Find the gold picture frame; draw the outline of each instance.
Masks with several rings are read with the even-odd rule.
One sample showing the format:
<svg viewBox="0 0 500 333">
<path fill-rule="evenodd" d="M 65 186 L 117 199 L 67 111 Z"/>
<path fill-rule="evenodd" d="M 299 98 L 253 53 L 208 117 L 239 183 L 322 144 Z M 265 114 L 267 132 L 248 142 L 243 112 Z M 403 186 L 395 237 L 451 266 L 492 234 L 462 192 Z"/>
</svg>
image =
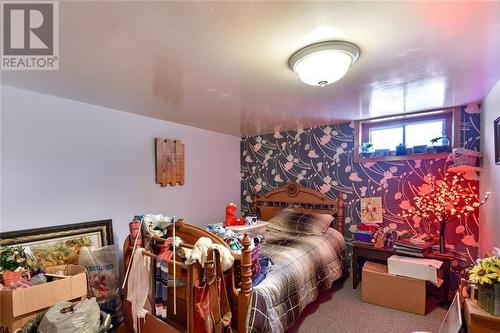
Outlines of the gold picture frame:
<svg viewBox="0 0 500 333">
<path fill-rule="evenodd" d="M 0 233 L 0 246 L 13 246 L 18 245 L 25 246 L 29 246 L 35 257 L 41 261 L 45 267 L 67 264 L 77 264 L 80 250 L 84 246 L 94 246 L 99 247 L 113 244 L 112 219 L 80 223 L 23 230 L 4 232 Z"/>
</svg>

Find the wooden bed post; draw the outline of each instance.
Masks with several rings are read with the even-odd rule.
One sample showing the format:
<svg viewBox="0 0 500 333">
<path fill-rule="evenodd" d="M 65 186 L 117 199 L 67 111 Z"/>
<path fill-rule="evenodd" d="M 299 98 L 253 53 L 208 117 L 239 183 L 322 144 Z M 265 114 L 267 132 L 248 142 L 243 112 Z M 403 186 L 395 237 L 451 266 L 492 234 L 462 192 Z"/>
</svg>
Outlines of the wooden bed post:
<svg viewBox="0 0 500 333">
<path fill-rule="evenodd" d="M 246 333 L 246 319 L 249 306 L 252 289 L 251 252 L 250 248 L 251 242 L 249 236 L 245 235 L 242 241 L 243 248 L 241 258 L 241 288 L 240 292 L 238 296 L 238 333 Z"/>
<path fill-rule="evenodd" d="M 252 214 L 256 215 L 257 213 L 257 194 L 255 190 L 253 193 L 253 195 L 252 210 Z"/>
<path fill-rule="evenodd" d="M 339 193 L 339 195 L 337 199 L 337 231 L 339 231 L 343 236 L 344 218 L 344 201 L 343 194 L 341 193 Z"/>
</svg>

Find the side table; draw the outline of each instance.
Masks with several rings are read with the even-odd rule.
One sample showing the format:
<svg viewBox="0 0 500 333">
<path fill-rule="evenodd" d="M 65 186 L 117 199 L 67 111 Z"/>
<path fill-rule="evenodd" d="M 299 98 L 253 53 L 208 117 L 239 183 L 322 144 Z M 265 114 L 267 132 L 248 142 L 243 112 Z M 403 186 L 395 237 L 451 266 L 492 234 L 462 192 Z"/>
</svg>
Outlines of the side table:
<svg viewBox="0 0 500 333">
<path fill-rule="evenodd" d="M 352 267 L 353 289 L 356 289 L 361 279 L 362 268 L 366 260 L 381 262 L 387 264 L 388 258 L 395 254 L 394 249 L 376 248 L 370 243 L 356 241 L 352 241 Z M 443 283 L 440 288 L 442 292 L 441 302 L 449 303 L 449 298 L 451 274 L 451 262 L 455 257 L 451 255 L 444 255 L 434 252 L 425 256 L 425 258 L 443 261 L 442 269 L 443 273 Z"/>
</svg>

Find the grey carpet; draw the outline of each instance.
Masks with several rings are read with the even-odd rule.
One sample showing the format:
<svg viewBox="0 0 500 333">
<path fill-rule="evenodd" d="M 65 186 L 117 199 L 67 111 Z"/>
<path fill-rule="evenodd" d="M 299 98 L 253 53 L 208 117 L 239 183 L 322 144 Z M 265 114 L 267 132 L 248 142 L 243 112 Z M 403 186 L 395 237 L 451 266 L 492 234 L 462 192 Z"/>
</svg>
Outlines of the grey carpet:
<svg viewBox="0 0 500 333">
<path fill-rule="evenodd" d="M 352 290 L 352 280 L 348 279 L 343 283 L 337 283 L 332 287 L 331 291 L 323 292 L 317 300 L 306 308 L 296 323 L 286 333 L 317 333 L 321 332 L 344 333 L 374 333 L 378 332 L 389 333 L 407 333 L 419 331 L 437 332 L 446 313 L 446 309 L 438 307 L 436 301 L 432 296 L 428 296 L 427 309 L 427 316 L 421 316 L 361 302 L 361 285 L 356 290 Z"/>
</svg>

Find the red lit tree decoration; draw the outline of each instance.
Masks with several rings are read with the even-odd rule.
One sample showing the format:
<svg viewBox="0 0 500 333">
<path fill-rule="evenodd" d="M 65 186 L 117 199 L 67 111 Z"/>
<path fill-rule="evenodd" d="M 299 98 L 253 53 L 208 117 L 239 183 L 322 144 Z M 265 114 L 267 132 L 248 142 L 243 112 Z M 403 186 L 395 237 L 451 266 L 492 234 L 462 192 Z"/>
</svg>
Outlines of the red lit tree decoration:
<svg viewBox="0 0 500 333">
<path fill-rule="evenodd" d="M 439 239 L 440 253 L 445 253 L 445 230 L 447 224 L 463 216 L 465 216 L 475 211 L 488 200 L 489 192 L 485 193 L 484 198 L 480 199 L 478 195 L 476 186 L 472 186 L 466 182 L 460 173 L 451 176 L 447 172 L 444 179 L 436 179 L 436 176 L 427 175 L 425 184 L 421 187 L 420 194 L 414 197 L 413 207 L 403 210 L 401 216 L 406 217 L 419 217 L 432 223 L 439 224 Z"/>
</svg>

